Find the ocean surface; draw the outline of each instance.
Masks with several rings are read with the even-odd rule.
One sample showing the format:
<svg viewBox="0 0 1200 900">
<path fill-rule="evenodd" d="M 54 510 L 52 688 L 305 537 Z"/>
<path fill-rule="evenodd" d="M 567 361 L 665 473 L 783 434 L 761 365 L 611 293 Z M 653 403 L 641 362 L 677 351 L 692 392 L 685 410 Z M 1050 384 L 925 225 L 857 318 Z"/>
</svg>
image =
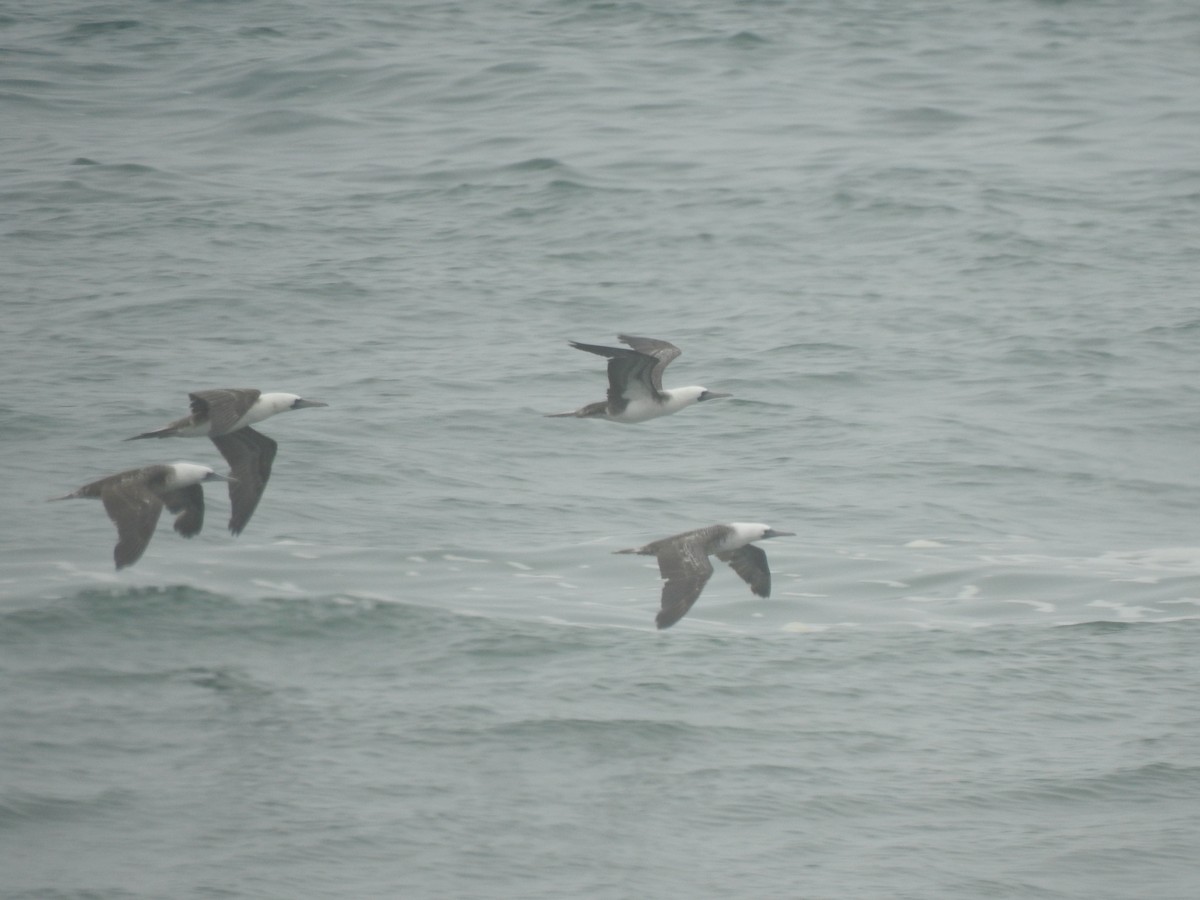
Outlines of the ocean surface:
<svg viewBox="0 0 1200 900">
<path fill-rule="evenodd" d="M 1200 892 L 1200 8 L 1194 2 L 537 0 L 168 2 L 9 0 L 0 22 L 0 899 L 139 900 L 146 898 L 673 898 L 1193 900 Z M 187 413 L 187 392 L 216 386 L 288 391 L 329 403 L 262 423 L 280 449 L 265 497 L 243 535 L 230 537 L 224 487 L 208 485 L 206 529 L 185 542 L 163 521 L 140 563 L 114 572 L 115 530 L 96 501 L 45 502 L 112 471 L 182 459 L 226 468 L 208 440 L 122 441 Z M 660 581 L 653 560 L 611 552 L 706 524 L 759 521 L 798 534 L 766 542 L 775 590 L 762 600 L 721 563 L 693 611 L 670 631 L 654 630 Z M 604 363 L 566 341 L 614 344 L 618 332 L 670 339 L 684 350 L 664 380 L 735 394 L 637 427 L 546 416 L 604 397 Z"/>
</svg>

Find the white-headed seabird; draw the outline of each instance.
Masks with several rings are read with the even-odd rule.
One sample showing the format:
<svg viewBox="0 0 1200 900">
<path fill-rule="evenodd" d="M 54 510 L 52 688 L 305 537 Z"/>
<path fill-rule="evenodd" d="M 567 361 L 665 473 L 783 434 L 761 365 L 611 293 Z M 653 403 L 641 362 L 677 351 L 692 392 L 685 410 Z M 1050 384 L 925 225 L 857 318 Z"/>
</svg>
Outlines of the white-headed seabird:
<svg viewBox="0 0 1200 900">
<path fill-rule="evenodd" d="M 633 349 L 569 342 L 574 348 L 607 357 L 609 386 L 606 400 L 591 403 L 575 411 L 549 415 L 553 417 L 600 418 L 626 424 L 635 423 L 674 413 L 697 402 L 732 396 L 727 393 L 712 391 L 700 386 L 691 386 L 665 390 L 662 386 L 662 372 L 681 352 L 676 346 L 666 341 L 618 334 L 618 339 Z"/>
<path fill-rule="evenodd" d="M 779 536 L 791 536 L 795 533 L 777 531 L 760 523 L 732 523 L 708 526 L 655 541 L 642 547 L 615 551 L 621 554 L 656 555 L 664 583 L 661 598 L 661 609 L 656 618 L 657 627 L 664 630 L 679 621 L 693 606 L 714 571 L 708 557 L 712 555 L 729 564 L 740 577 L 749 584 L 753 593 L 762 597 L 769 597 L 771 580 L 766 553 L 751 542 Z"/>
<path fill-rule="evenodd" d="M 255 389 L 216 389 L 189 393 L 191 414 L 159 429 L 141 434 L 128 439 L 179 437 L 209 437 L 230 465 L 233 478 L 228 486 L 231 505 L 230 531 L 236 535 L 242 531 L 255 511 L 270 475 L 278 443 L 249 426 L 281 412 L 309 407 L 325 407 L 326 403 L 304 399 L 292 393 L 263 393 Z"/>
<path fill-rule="evenodd" d="M 114 558 L 117 570 L 132 565 L 142 556 L 151 539 L 164 505 L 177 516 L 173 528 L 186 539 L 201 532 L 204 515 L 203 481 L 231 480 L 208 467 L 181 461 L 173 464 L 157 464 L 129 470 L 102 478 L 54 500 L 81 498 L 101 499 L 108 515 L 118 529 L 118 541 L 114 549 Z"/>
</svg>

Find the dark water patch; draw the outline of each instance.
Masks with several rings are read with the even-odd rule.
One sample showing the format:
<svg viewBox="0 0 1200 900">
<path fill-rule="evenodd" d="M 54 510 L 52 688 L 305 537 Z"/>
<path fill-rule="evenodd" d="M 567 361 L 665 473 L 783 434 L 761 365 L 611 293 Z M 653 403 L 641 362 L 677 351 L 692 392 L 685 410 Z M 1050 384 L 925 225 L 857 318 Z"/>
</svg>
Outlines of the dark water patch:
<svg viewBox="0 0 1200 900">
<path fill-rule="evenodd" d="M 974 116 L 944 107 L 928 106 L 919 106 L 900 109 L 887 108 L 874 111 L 882 119 L 919 131 L 943 131 L 955 128 L 973 120 Z"/>
<path fill-rule="evenodd" d="M 189 685 L 220 693 L 251 695 L 265 695 L 274 692 L 271 686 L 236 667 L 229 666 L 209 667 L 204 666 L 155 668 L 140 666 L 134 663 L 124 666 L 117 664 L 102 665 L 98 663 L 91 665 L 67 664 L 60 667 L 45 667 L 36 674 L 39 682 L 48 685 L 58 685 L 59 689 L 86 688 L 93 699 L 105 692 L 114 696 L 128 695 L 146 688 L 154 689 L 180 685 Z"/>
<path fill-rule="evenodd" d="M 126 806 L 133 795 L 129 791 L 113 788 L 101 790 L 90 795 L 73 796 L 62 793 L 41 793 L 19 788 L 10 788 L 0 791 L 0 832 L 8 828 L 46 822 L 56 822 L 90 816 L 98 812 L 112 812 Z"/>
<path fill-rule="evenodd" d="M 812 341 L 800 341 L 771 347 L 768 352 L 782 354 L 799 353 L 804 355 L 806 359 L 812 356 L 819 356 L 823 354 L 830 354 L 843 355 L 847 353 L 860 353 L 862 348 L 854 345 L 830 342 Z"/>
<path fill-rule="evenodd" d="M 0 192 L 0 199 L 6 202 L 31 201 L 36 205 L 35 211 L 41 214 L 58 211 L 54 204 L 78 204 L 112 202 L 124 200 L 126 195 L 122 192 L 95 187 L 76 179 L 30 182 L 18 187 Z"/>
<path fill-rule="evenodd" d="M 27 409 L 17 408 L 5 405 L 0 405 L 0 426 L 9 437 L 16 438 L 23 434 L 44 434 L 53 430 L 61 424 L 61 420 L 51 412 L 45 412 L 35 409 Z"/>
<path fill-rule="evenodd" d="M 554 179 L 546 184 L 544 190 L 549 193 L 556 194 L 565 194 L 574 192 L 589 191 L 591 187 L 576 180 L 562 179 Z"/>
<path fill-rule="evenodd" d="M 5 900 L 146 900 L 146 894 L 133 892 L 120 888 L 86 888 L 74 889 L 35 888 L 26 890 L 16 889 Z M 241 891 L 218 892 L 213 893 L 203 889 L 196 894 L 201 897 L 241 897 Z"/>
<path fill-rule="evenodd" d="M 552 170 L 564 171 L 569 168 L 560 161 L 549 157 L 535 157 L 504 166 L 501 171 L 512 171 L 521 172 L 534 171 L 538 172 Z"/>
<path fill-rule="evenodd" d="M 0 613 L 0 644 L 27 642 L 70 634 L 146 639 L 152 635 L 208 637 L 226 635 L 270 643 L 307 639 L 346 638 L 383 629 L 412 635 L 447 628 L 456 620 L 455 614 L 440 609 L 373 599 L 338 596 L 264 597 L 248 600 L 189 586 L 179 585 L 166 587 L 86 589 L 69 597 Z"/>
<path fill-rule="evenodd" d="M 700 48 L 727 47 L 735 50 L 748 51 L 758 50 L 772 43 L 772 40 L 755 31 L 743 30 L 730 35 L 709 35 L 674 39 L 667 42 L 665 46 L 683 48 Z"/>
<path fill-rule="evenodd" d="M 956 217 L 963 212 L 959 207 L 945 203 L 943 197 L 919 196 L 899 196 L 901 188 L 898 184 L 889 190 L 887 195 L 881 195 L 881 189 L 848 187 L 834 190 L 829 196 L 832 205 L 841 215 L 846 212 L 865 213 L 875 217 L 900 218 L 910 220 L 916 217 L 934 217 L 938 219 Z M 920 239 L 922 235 L 904 235 L 904 239 Z M 876 228 L 879 223 L 874 221 Z"/>
<path fill-rule="evenodd" d="M 708 730 L 684 723 L 651 718 L 637 719 L 537 718 L 501 723 L 487 729 L 490 736 L 506 743 L 512 740 L 586 745 L 592 752 L 601 753 L 610 750 L 615 753 L 660 752 L 678 744 L 695 741 Z"/>
<path fill-rule="evenodd" d="M 91 163 L 97 170 L 119 174 L 137 175 L 154 174 L 163 175 L 164 173 L 152 166 L 134 163 L 112 164 L 107 164 Z M 71 164 L 79 164 L 76 160 Z"/>
<path fill-rule="evenodd" d="M 116 20 L 89 22 L 78 24 L 71 29 L 65 39 L 69 41 L 83 41 L 93 37 L 122 32 L 142 27 L 143 22 L 133 19 Z"/>
<path fill-rule="evenodd" d="M 727 39 L 728 43 L 733 46 L 744 49 L 754 49 L 772 42 L 769 38 L 756 32 L 743 30 L 738 32 Z"/>
<path fill-rule="evenodd" d="M 543 623 L 466 615 L 460 618 L 461 627 L 453 637 L 455 650 L 468 656 L 473 667 L 484 668 L 504 667 L 512 663 L 570 657 L 582 651 L 593 651 L 603 648 L 608 641 L 591 629 L 571 628 L 566 629 Z"/>
<path fill-rule="evenodd" d="M 519 62 L 509 62 L 501 63 L 491 66 L 484 70 L 486 73 L 503 75 L 508 74 L 517 74 L 519 75 L 530 74 L 544 70 L 543 66 L 537 63 L 526 61 Z"/>
<path fill-rule="evenodd" d="M 0 90 L 0 99 L 7 107 L 12 108 L 16 107 L 39 111 L 46 111 L 56 109 L 59 104 L 40 95 L 40 91 L 35 84 L 27 88 L 19 90 Z"/>
<path fill-rule="evenodd" d="M 240 671 L 228 668 L 190 668 L 171 674 L 171 677 L 205 689 L 220 693 L 255 694 L 265 695 L 273 692 L 270 687 Z"/>
<path fill-rule="evenodd" d="M 1069 629 L 1095 635 L 1120 634 L 1139 629 L 1155 627 L 1156 623 L 1116 621 L 1112 620 L 1096 620 L 1090 621 L 1063 624 L 1057 627 L 1064 629 Z"/>
<path fill-rule="evenodd" d="M 280 39 L 285 38 L 286 34 L 274 28 L 266 26 L 245 26 L 238 29 L 239 36 L 251 38 Z"/>
<path fill-rule="evenodd" d="M 1036 802 L 1041 803 L 1093 805 L 1099 801 L 1117 801 L 1123 804 L 1140 804 L 1159 805 L 1165 800 L 1200 799 L 1200 767 L 1156 762 L 1143 765 L 1120 768 L 1104 774 L 1080 777 L 1035 778 L 1022 787 L 1006 792 L 1006 799 L 1011 802 Z"/>
<path fill-rule="evenodd" d="M 293 109 L 278 109 L 239 116 L 233 120 L 232 127 L 239 134 L 261 136 L 292 135 L 309 131 L 334 129 L 345 130 L 352 127 L 353 123 L 345 118 Z"/>
<path fill-rule="evenodd" d="M 1183 336 L 1190 337 L 1194 334 L 1200 333 L 1200 318 L 1193 318 L 1189 317 L 1180 322 L 1168 325 L 1154 325 L 1142 329 L 1140 333 L 1160 337 L 1170 337 Z"/>
</svg>

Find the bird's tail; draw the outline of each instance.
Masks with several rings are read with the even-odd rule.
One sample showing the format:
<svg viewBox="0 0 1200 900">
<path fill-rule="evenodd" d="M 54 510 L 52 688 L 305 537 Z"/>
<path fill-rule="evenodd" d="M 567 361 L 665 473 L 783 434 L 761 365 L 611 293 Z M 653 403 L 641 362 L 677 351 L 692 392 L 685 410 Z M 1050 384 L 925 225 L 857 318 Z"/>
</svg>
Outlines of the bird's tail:
<svg viewBox="0 0 1200 900">
<path fill-rule="evenodd" d="M 577 417 L 581 418 L 602 417 L 608 416 L 608 405 L 607 401 L 598 401 L 588 404 L 576 410 L 568 412 L 553 414 L 546 414 L 550 417 Z"/>
</svg>

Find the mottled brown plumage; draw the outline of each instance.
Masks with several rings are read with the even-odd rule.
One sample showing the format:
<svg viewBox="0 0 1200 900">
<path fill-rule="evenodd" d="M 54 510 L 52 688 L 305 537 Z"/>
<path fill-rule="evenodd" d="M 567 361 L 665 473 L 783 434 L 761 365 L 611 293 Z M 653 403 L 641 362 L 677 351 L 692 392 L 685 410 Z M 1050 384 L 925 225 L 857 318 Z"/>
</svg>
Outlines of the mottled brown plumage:
<svg viewBox="0 0 1200 900">
<path fill-rule="evenodd" d="M 151 465 L 114 474 L 90 483 L 58 499 L 83 498 L 100 499 L 118 532 L 118 541 L 114 548 L 114 559 L 117 570 L 132 565 L 143 555 L 152 537 L 164 506 L 177 517 L 173 527 L 182 537 L 189 538 L 201 532 L 204 518 L 204 497 L 201 482 L 213 480 L 229 480 L 207 467 L 186 463 Z"/>
<path fill-rule="evenodd" d="M 729 564 L 740 577 L 749 584 L 753 593 L 764 598 L 770 596 L 771 576 L 765 552 L 750 542 L 767 538 L 792 535 L 755 523 L 732 523 L 727 525 L 714 525 L 686 532 L 652 542 L 641 547 L 615 551 L 620 554 L 656 555 L 663 582 L 661 608 L 656 618 L 657 628 L 663 629 L 675 624 L 691 609 L 714 572 L 708 557 L 712 555 Z"/>
</svg>

